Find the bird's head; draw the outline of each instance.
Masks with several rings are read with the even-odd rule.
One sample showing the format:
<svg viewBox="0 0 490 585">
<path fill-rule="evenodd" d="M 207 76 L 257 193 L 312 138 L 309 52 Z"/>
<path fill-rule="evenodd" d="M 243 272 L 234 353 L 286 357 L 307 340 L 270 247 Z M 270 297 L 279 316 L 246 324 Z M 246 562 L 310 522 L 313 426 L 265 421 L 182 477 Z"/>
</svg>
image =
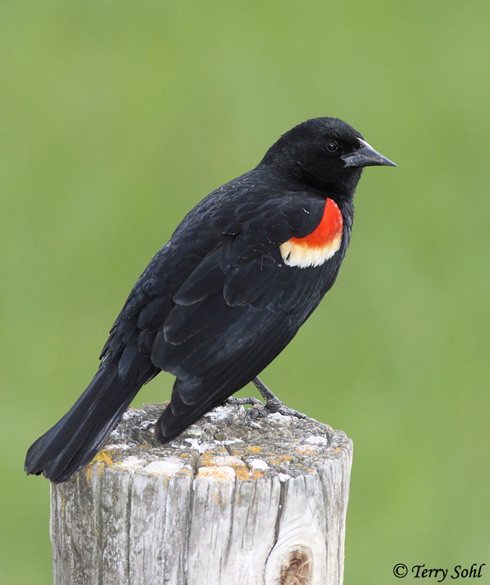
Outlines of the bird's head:
<svg viewBox="0 0 490 585">
<path fill-rule="evenodd" d="M 366 142 L 361 134 L 348 124 L 336 118 L 323 117 L 309 120 L 295 127 L 283 135 L 268 151 L 260 164 L 272 166 L 289 178 L 315 187 L 331 194 L 353 195 L 363 167 L 376 165 L 395 166 L 397 165 L 379 153 Z"/>
</svg>

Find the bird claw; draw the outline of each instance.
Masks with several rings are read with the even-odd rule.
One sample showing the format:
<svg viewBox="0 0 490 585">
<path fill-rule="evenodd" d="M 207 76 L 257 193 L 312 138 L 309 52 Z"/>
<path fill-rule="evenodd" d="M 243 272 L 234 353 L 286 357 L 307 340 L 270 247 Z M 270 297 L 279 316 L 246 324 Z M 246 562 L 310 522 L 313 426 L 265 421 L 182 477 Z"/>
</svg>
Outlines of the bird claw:
<svg viewBox="0 0 490 585">
<path fill-rule="evenodd" d="M 227 403 L 233 405 L 249 405 L 253 407 L 246 411 L 244 419 L 244 424 L 251 424 L 258 419 L 267 417 L 271 414 L 278 413 L 284 416 L 295 417 L 301 419 L 309 418 L 304 414 L 299 412 L 284 405 L 265 385 L 257 376 L 252 380 L 254 384 L 260 392 L 265 401 L 265 405 L 255 397 L 243 398 L 238 398 L 232 397 L 228 398 Z"/>
<path fill-rule="evenodd" d="M 306 414 L 300 412 L 294 409 L 292 409 L 282 404 L 278 411 L 281 415 L 285 416 L 294 417 L 301 419 L 306 419 L 308 418 Z"/>
<path fill-rule="evenodd" d="M 226 403 L 233 405 L 250 405 L 253 407 L 246 411 L 244 419 L 245 424 L 253 422 L 261 418 L 264 418 L 274 413 L 278 413 L 284 416 L 295 417 L 301 419 L 306 419 L 307 415 L 286 406 L 276 397 L 274 395 L 273 398 L 268 399 L 264 405 L 261 401 L 254 397 L 246 398 L 237 398 L 233 397 L 228 399 Z"/>
<path fill-rule="evenodd" d="M 263 403 L 255 397 L 243 398 L 241 398 L 231 397 L 227 399 L 226 403 L 232 405 L 249 405 L 253 406 L 257 405 L 259 406 L 263 406 Z"/>
</svg>

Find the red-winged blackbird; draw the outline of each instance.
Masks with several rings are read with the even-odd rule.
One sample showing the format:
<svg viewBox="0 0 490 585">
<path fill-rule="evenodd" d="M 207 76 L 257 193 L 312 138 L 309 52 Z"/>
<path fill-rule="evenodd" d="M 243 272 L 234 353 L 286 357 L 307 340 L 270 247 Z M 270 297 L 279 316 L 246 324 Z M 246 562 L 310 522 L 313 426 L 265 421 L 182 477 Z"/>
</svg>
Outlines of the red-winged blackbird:
<svg viewBox="0 0 490 585">
<path fill-rule="evenodd" d="M 182 221 L 167 244 L 157 253 L 136 283 L 114 325 L 102 352 L 100 366 L 89 386 L 67 414 L 31 446 L 27 453 L 25 469 L 28 474 L 43 474 L 54 482 L 63 482 L 93 458 L 142 386 L 164 369 L 176 376 L 170 403 L 156 423 L 155 435 L 162 443 L 170 441 L 206 412 L 219 405 L 250 381 L 254 382 L 266 400 L 267 410 L 298 414 L 283 406 L 256 377 L 288 344 L 334 283 L 349 243 L 353 220 L 353 196 L 364 166 L 395 165 L 365 142 L 361 134 L 343 121 L 332 118 L 317 118 L 302 123 L 283 135 L 267 152 L 257 167 L 215 190 L 200 202 Z"/>
</svg>

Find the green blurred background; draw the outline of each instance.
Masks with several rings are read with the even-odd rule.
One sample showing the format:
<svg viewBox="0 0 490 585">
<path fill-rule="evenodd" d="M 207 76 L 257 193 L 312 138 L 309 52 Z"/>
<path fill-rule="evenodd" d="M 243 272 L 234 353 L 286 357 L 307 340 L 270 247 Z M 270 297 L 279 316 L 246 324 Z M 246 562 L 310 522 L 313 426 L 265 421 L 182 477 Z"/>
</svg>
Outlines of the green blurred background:
<svg viewBox="0 0 490 585">
<path fill-rule="evenodd" d="M 490 582 L 489 412 L 489 299 L 490 199 L 489 195 L 490 7 L 487 1 L 328 2 L 257 1 L 235 2 L 22 1 L 0 4 L 0 81 L 1 387 L 0 580 L 1 584 L 52 583 L 47 480 L 23 475 L 24 454 L 29 444 L 65 413 L 90 380 L 109 329 L 137 277 L 186 212 L 210 190 L 254 166 L 277 137 L 293 125 L 313 116 L 334 115 L 351 123 L 379 150 L 398 163 L 399 169 L 368 168 L 357 191 L 354 236 L 337 284 L 288 349 L 264 372 L 263 379 L 291 406 L 343 430 L 354 440 L 355 451 L 347 529 L 345 583 L 394 583 L 393 565 L 400 562 L 438 567 L 487 562 L 486 582 Z M 140 393 L 134 405 L 168 399 L 173 377 L 162 374 Z"/>
</svg>

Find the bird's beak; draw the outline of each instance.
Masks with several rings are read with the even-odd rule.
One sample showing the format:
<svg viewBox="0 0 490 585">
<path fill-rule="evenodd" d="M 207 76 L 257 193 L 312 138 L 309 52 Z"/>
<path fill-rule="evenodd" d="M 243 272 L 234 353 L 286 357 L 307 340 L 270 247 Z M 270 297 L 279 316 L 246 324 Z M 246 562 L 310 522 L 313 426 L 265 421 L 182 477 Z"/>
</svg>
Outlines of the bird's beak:
<svg viewBox="0 0 490 585">
<path fill-rule="evenodd" d="M 341 156 L 345 163 L 346 167 L 351 166 L 355 167 L 376 166 L 397 166 L 396 164 L 378 152 L 364 140 L 359 138 L 359 142 L 362 146 L 351 153 Z"/>
</svg>

